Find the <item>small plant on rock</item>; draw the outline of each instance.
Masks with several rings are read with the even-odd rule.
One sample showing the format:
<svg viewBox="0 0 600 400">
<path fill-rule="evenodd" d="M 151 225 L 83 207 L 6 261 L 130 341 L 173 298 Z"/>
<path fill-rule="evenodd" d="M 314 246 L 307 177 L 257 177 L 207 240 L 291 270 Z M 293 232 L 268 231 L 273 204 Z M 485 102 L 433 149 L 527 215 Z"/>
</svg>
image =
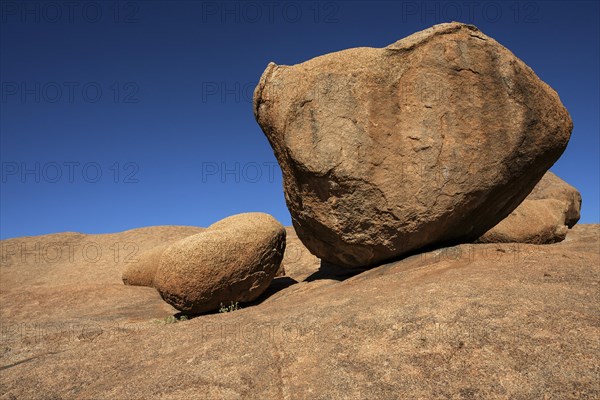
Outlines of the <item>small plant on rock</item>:
<svg viewBox="0 0 600 400">
<path fill-rule="evenodd" d="M 220 313 L 226 313 L 234 311 L 241 309 L 238 302 L 230 302 L 232 303 L 228 306 L 223 305 L 223 303 L 220 304 L 219 314 Z"/>
</svg>

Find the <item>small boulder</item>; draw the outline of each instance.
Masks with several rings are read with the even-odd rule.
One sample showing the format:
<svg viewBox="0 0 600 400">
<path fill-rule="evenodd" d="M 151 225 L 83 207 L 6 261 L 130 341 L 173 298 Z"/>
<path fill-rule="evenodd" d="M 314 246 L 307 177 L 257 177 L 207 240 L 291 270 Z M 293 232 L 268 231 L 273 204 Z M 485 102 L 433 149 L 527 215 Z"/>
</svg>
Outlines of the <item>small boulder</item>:
<svg viewBox="0 0 600 400">
<path fill-rule="evenodd" d="M 154 277 L 158 268 L 159 262 L 163 252 L 171 243 L 156 246 L 141 254 L 135 262 L 127 263 L 122 275 L 122 280 L 125 285 L 140 286 L 145 286 L 152 287 Z"/>
<path fill-rule="evenodd" d="M 476 242 L 485 243 L 513 242 L 518 243 L 547 244 L 559 242 L 565 239 L 569 228 L 573 227 L 580 218 L 581 200 L 581 195 L 576 189 L 551 172 L 547 172 L 526 199 L 506 218 L 479 238 Z"/>
<path fill-rule="evenodd" d="M 553 199 L 560 200 L 566 203 L 567 207 L 565 223 L 570 229 L 579 221 L 582 199 L 581 195 L 577 189 L 566 182 L 553 173 L 548 171 L 528 196 L 527 199 L 533 200 L 544 199 Z"/>
<path fill-rule="evenodd" d="M 141 253 L 136 260 L 126 263 L 122 275 L 122 280 L 125 285 L 136 286 L 141 286 L 154 287 L 153 282 L 162 254 L 169 246 L 182 238 L 180 237 L 176 239 L 165 240 L 165 243 L 151 248 Z M 274 277 L 284 277 L 286 273 L 283 262 L 282 262 Z M 286 246 L 286 255 L 289 249 Z M 186 236 L 192 236 L 190 234 Z"/>
<path fill-rule="evenodd" d="M 566 236 L 568 228 L 565 224 L 566 210 L 565 203 L 559 200 L 552 199 L 532 200 L 526 200 L 505 219 L 476 241 L 480 243 L 517 243 L 546 244 L 559 242 L 563 240 Z"/>
<path fill-rule="evenodd" d="M 287 276 L 299 282 L 303 281 L 318 271 L 320 268 L 321 261 L 309 251 L 299 239 L 293 227 L 286 227 L 286 250 L 282 262 L 282 266 L 285 266 L 285 272 Z"/>
<path fill-rule="evenodd" d="M 254 300 L 265 291 L 273 279 L 279 267 L 284 254 L 286 233 L 284 227 L 270 215 L 262 213 L 246 213 L 229 217 L 215 223 L 202 232 L 174 243 L 163 252 L 154 280 L 154 285 L 164 300 L 180 311 L 192 313 L 201 313 L 218 309 L 222 303 L 245 302 Z"/>
<path fill-rule="evenodd" d="M 174 227 L 178 229 L 170 229 L 165 232 L 158 238 L 161 244 L 152 247 L 144 251 L 133 260 L 126 262 L 122 275 L 122 280 L 125 285 L 153 287 L 153 280 L 162 254 L 169 246 L 177 241 L 189 236 L 196 234 L 205 229 L 200 227 Z"/>
</svg>

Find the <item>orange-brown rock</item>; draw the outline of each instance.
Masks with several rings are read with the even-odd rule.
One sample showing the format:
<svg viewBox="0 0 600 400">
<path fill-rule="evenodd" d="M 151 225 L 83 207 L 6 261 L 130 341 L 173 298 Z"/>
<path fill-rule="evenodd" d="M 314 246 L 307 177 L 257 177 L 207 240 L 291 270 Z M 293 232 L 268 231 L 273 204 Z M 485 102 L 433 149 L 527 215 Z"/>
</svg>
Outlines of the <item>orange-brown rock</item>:
<svg viewBox="0 0 600 400">
<path fill-rule="evenodd" d="M 567 234 L 568 228 L 565 224 L 566 214 L 565 204 L 559 200 L 553 199 L 531 200 L 525 199 L 511 214 L 477 240 L 482 243 L 508 243 L 512 242 L 519 243 L 545 244 L 559 242 L 565 239 Z"/>
<path fill-rule="evenodd" d="M 122 278 L 124 285 L 141 286 L 145 286 L 152 287 L 154 277 L 158 268 L 159 262 L 163 252 L 171 243 L 159 245 L 147 251 L 140 255 L 139 259 L 132 263 L 128 264 L 126 268 L 123 272 Z"/>
<path fill-rule="evenodd" d="M 0 399 L 59 399 L 343 399 L 351 397 L 370 399 L 481 399 L 597 399 L 600 395 L 598 375 L 599 341 L 600 226 L 577 224 L 563 242 L 550 245 L 514 244 L 466 244 L 427 252 L 366 271 L 347 279 L 325 273 L 309 274 L 319 268 L 303 256 L 291 255 L 288 276 L 274 279 L 270 288 L 279 290 L 236 312 L 200 316 L 184 322 L 165 324 L 165 319 L 178 313 L 151 288 L 122 285 L 121 276 L 125 259 L 113 257 L 114 243 L 137 243 L 140 249 L 152 248 L 175 232 L 174 227 L 152 227 L 107 235 L 57 234 L 0 241 L 3 257 L 0 266 Z M 31 250 L 52 243 L 65 247 L 74 242 L 74 259 L 65 256 L 56 260 L 17 254 L 20 248 Z M 93 242 L 107 254 L 94 263 L 81 257 L 81 249 Z"/>
<path fill-rule="evenodd" d="M 547 172 L 528 197 L 508 216 L 478 239 L 478 242 L 486 243 L 501 242 L 510 242 L 544 244 L 559 242 L 565 239 L 569 229 L 580 219 L 581 195 L 576 189 L 551 172 Z"/>
<path fill-rule="evenodd" d="M 294 66 L 268 64 L 254 93 L 254 114 L 270 143 L 282 169 L 286 201 L 298 236 L 312 253 L 329 263 L 345 266 L 367 266 L 398 257 L 426 246 L 475 240 L 510 214 L 523 200 L 565 149 L 572 129 L 571 119 L 555 91 L 537 77 L 534 71 L 508 50 L 473 26 L 459 23 L 445 23 L 414 34 L 384 48 L 354 48 L 318 57 Z"/>
<path fill-rule="evenodd" d="M 164 300 L 179 310 L 191 313 L 200 313 L 217 309 L 223 304 L 252 301 L 265 291 L 273 279 L 280 265 L 285 249 L 285 228 L 271 216 L 263 213 L 246 213 L 229 217 L 215 223 L 200 233 L 183 239 L 173 244 L 163 252 L 153 283 Z"/>
<path fill-rule="evenodd" d="M 571 229 L 579 220 L 582 201 L 581 195 L 578 190 L 563 180 L 549 170 L 526 198 L 531 200 L 548 199 L 554 199 L 562 201 L 566 204 L 566 211 L 565 224 Z"/>
<path fill-rule="evenodd" d="M 158 268 L 159 262 L 163 252 L 172 244 L 178 240 L 191 235 L 193 233 L 189 233 L 186 235 L 184 231 L 181 235 L 174 235 L 173 237 L 163 241 L 158 245 L 140 253 L 139 256 L 127 263 L 122 276 L 123 283 L 127 285 L 138 286 L 145 286 L 152 287 L 154 277 Z M 196 228 L 194 233 L 198 233 L 205 228 Z"/>
</svg>

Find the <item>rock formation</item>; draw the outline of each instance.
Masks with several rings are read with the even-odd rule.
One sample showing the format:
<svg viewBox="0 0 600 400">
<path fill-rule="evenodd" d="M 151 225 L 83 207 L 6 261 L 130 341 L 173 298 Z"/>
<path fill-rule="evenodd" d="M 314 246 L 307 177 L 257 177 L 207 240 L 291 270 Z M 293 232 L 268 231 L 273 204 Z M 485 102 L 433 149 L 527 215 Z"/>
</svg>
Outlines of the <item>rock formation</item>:
<svg viewBox="0 0 600 400">
<path fill-rule="evenodd" d="M 597 365 L 600 358 L 599 334 L 600 226 L 577 224 L 569 233 L 568 240 L 549 246 L 525 244 L 464 244 L 423 253 L 375 268 L 344 280 L 324 275 L 313 279 L 318 266 L 297 243 L 289 258 L 288 276 L 272 281 L 279 290 L 255 306 L 245 306 L 242 311 L 202 316 L 173 324 L 158 323 L 177 314 L 152 288 L 125 286 L 120 280 L 124 259 L 116 263 L 110 248 L 116 243 L 135 242 L 144 250 L 176 236 L 164 227 L 151 227 L 107 235 L 79 235 L 75 263 L 66 255 L 58 260 L 22 258 L 18 251 L 49 243 L 68 248 L 75 238 L 71 233 L 0 240 L 0 248 L 18 254 L 0 262 L 0 317 L 2 332 L 0 385 L 3 399 L 217 399 L 344 399 L 354 392 L 367 399 L 509 398 L 514 399 L 597 399 L 600 394 Z M 79 250 L 87 243 L 94 243 L 110 255 L 97 262 L 85 262 Z M 298 240 L 292 234 L 288 246 Z"/>
<path fill-rule="evenodd" d="M 165 249 L 169 247 L 172 243 L 167 243 L 155 247 L 141 254 L 135 262 L 129 263 L 123 272 L 122 279 L 125 285 L 153 287 L 153 280 L 159 265 L 160 258 Z"/>
<path fill-rule="evenodd" d="M 565 203 L 567 208 L 566 211 L 565 225 L 571 228 L 579 221 L 582 200 L 581 195 L 578 190 L 551 172 L 549 170 L 526 198 L 530 200 L 549 199 L 554 199 L 559 200 Z"/>
<path fill-rule="evenodd" d="M 269 286 L 279 267 L 285 250 L 285 228 L 271 216 L 263 213 L 247 213 L 229 217 L 215 223 L 202 232 L 174 243 L 163 252 L 154 280 L 154 285 L 164 300 L 179 310 L 191 313 L 200 313 L 218 309 L 221 303 L 246 302 L 254 300 Z"/>
<path fill-rule="evenodd" d="M 532 70 L 508 50 L 473 26 L 459 23 L 446 23 L 424 30 L 383 48 L 355 48 L 321 56 L 294 66 L 268 65 L 254 93 L 254 114 L 272 146 L 283 173 L 285 197 L 297 235 L 313 254 L 329 263 L 345 266 L 368 266 L 412 252 L 427 246 L 475 240 L 503 219 L 520 204 L 565 149 L 572 129 L 571 119 L 555 91 L 539 79 Z"/>
<path fill-rule="evenodd" d="M 558 242 L 564 240 L 569 229 L 573 227 L 580 218 L 581 195 L 575 188 L 568 184 L 551 172 L 547 172 L 528 197 L 506 218 L 478 239 L 478 242 L 486 243 L 499 242 L 510 242 L 540 244 L 546 244 Z"/>
</svg>

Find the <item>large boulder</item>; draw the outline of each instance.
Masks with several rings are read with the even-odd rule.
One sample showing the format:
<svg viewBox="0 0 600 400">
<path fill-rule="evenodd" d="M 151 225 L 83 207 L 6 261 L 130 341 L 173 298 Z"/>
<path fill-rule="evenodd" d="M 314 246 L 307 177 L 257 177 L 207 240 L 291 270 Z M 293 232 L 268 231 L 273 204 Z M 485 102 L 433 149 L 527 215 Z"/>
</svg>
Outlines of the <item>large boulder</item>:
<svg viewBox="0 0 600 400">
<path fill-rule="evenodd" d="M 329 263 L 345 266 L 367 266 L 401 256 L 427 246 L 475 240 L 503 219 L 518 206 L 565 149 L 572 129 L 571 119 L 555 91 L 539 79 L 532 70 L 508 50 L 473 26 L 460 23 L 445 23 L 419 32 L 383 48 L 355 48 L 321 56 L 294 66 L 268 65 L 254 93 L 254 114 L 274 150 L 283 174 L 285 196 L 295 230 L 302 241 L 313 254 Z"/>
<path fill-rule="evenodd" d="M 565 239 L 569 228 L 573 227 L 580 218 L 581 196 L 577 190 L 551 172 L 547 172 L 528 197 L 507 217 L 477 240 L 482 243 L 510 242 L 540 244 L 546 244 L 559 242 Z"/>
<path fill-rule="evenodd" d="M 261 213 L 247 213 L 228 217 L 212 225 L 202 232 L 174 243 L 163 252 L 153 283 L 164 300 L 179 310 L 191 313 L 200 313 L 218 309 L 222 303 L 228 305 L 232 302 L 246 302 L 254 300 L 269 286 L 279 268 L 285 249 L 285 228 L 270 215 Z"/>
</svg>

